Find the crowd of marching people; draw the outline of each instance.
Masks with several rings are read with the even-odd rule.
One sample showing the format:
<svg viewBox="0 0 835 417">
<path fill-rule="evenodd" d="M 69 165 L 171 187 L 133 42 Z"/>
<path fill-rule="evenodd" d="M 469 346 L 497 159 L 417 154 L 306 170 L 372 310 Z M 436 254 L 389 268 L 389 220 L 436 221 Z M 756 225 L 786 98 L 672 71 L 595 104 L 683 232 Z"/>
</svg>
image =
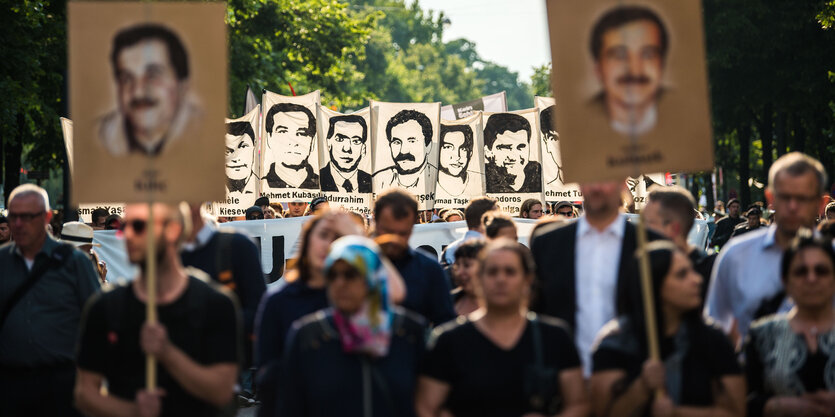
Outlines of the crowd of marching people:
<svg viewBox="0 0 835 417">
<path fill-rule="evenodd" d="M 256 406 L 259 416 L 794 416 L 835 416 L 835 235 L 835 205 L 826 194 L 827 174 L 820 162 L 797 152 L 782 157 L 771 166 L 765 204 L 753 204 L 744 211 L 736 198 L 717 210 L 707 245 L 694 245 L 687 237 L 697 218 L 709 220 L 688 191 L 678 186 L 652 187 L 641 213 L 649 242 L 642 248 L 637 242 L 642 229 L 627 219 L 623 183 L 582 184 L 583 203 L 524 201 L 518 216 L 536 221 L 529 241 L 519 243 L 516 222 L 489 197 L 477 198 L 461 209 L 419 211 L 415 198 L 396 188 L 377 196 L 371 217 L 329 208 L 326 198 L 283 205 L 261 198 L 246 213 L 247 220 L 308 216 L 298 238 L 296 257 L 287 262 L 282 280 L 267 287 L 258 248 L 248 236 L 217 227 L 224 220 L 208 217 L 198 205 L 128 205 L 122 217 L 94 211 L 92 224 L 56 221 L 45 190 L 32 184 L 19 186 L 10 194 L 7 214 L 0 221 L 0 416 L 232 416 L 238 407 Z M 97 258 L 93 230 L 117 229 L 124 240 L 128 259 L 142 272 L 126 284 L 108 283 L 106 264 Z M 408 246 L 415 223 L 465 221 L 468 231 L 437 256 Z M 650 291 L 642 291 L 639 255 L 646 255 Z M 157 387 L 146 388 L 150 354 Z M 155 275 L 155 293 L 148 293 L 146 273 Z M 152 321 L 146 313 L 149 298 L 157 304 Z M 155 260 L 154 272 L 145 267 L 150 256 Z"/>
</svg>

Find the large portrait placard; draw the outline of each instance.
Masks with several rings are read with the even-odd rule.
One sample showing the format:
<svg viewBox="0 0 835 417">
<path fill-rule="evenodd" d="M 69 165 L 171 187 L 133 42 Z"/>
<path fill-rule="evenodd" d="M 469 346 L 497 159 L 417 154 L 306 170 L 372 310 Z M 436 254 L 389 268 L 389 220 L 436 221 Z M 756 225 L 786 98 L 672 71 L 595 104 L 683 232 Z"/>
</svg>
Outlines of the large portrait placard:
<svg viewBox="0 0 835 417">
<path fill-rule="evenodd" d="M 372 146 L 374 157 L 372 187 L 374 193 L 378 194 L 392 187 L 402 188 L 417 198 L 420 210 L 433 209 L 435 186 L 437 178 L 438 144 L 440 121 L 440 103 L 388 103 L 372 101 L 371 106 L 373 131 Z"/>
<path fill-rule="evenodd" d="M 562 158 L 567 182 L 619 180 L 646 172 L 689 172 L 713 169 L 713 158 L 701 2 L 697 0 L 664 1 L 660 0 L 606 0 L 572 1 L 548 0 L 547 5 L 553 64 L 552 84 L 557 101 L 556 120 L 560 130 Z"/>
<path fill-rule="evenodd" d="M 485 195 L 484 166 L 484 150 L 482 112 L 477 111 L 469 117 L 453 121 L 442 120 L 439 138 L 439 145 L 438 180 L 435 193 L 435 208 L 465 208 L 470 200 Z"/>
<path fill-rule="evenodd" d="M 535 106 L 539 111 L 539 125 L 542 154 L 542 169 L 545 200 L 549 203 L 563 201 L 577 201 L 582 200 L 582 194 L 577 183 L 565 184 L 560 147 L 560 139 L 559 130 L 554 119 L 556 108 L 555 98 L 536 96 L 534 100 Z"/>
<path fill-rule="evenodd" d="M 319 194 L 320 187 L 319 174 L 318 137 L 316 120 L 320 98 L 319 90 L 300 96 L 285 96 L 265 91 L 262 100 L 262 157 L 261 172 L 262 180 L 260 193 L 273 201 L 283 201 L 298 200 L 309 201 Z"/>
<path fill-rule="evenodd" d="M 74 124 L 73 151 L 73 202 L 98 201 L 122 201 L 129 202 L 153 200 L 162 202 L 218 200 L 223 198 L 223 121 L 227 100 L 227 44 L 225 23 L 226 7 L 221 3 L 69 2 L 68 7 L 68 22 L 71 113 Z"/>
<path fill-rule="evenodd" d="M 319 146 L 320 186 L 322 192 L 328 200 L 331 208 L 340 208 L 365 214 L 370 214 L 372 205 L 372 179 L 371 124 L 370 111 L 368 107 L 350 114 L 340 113 L 319 105 L 318 121 L 320 142 Z"/>
<path fill-rule="evenodd" d="M 532 198 L 543 202 L 542 171 L 542 160 L 538 118 L 539 112 L 537 107 L 514 112 L 492 113 L 484 113 L 484 137 L 485 181 L 487 195 L 496 199 L 503 210 L 514 215 L 518 213 L 522 202 Z"/>
</svg>

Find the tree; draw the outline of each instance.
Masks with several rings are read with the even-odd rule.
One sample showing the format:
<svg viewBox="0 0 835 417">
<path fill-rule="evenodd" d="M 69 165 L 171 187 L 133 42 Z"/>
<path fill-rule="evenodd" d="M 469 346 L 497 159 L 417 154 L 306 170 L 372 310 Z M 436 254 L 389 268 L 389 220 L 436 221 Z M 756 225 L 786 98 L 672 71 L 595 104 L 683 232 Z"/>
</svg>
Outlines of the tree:
<svg viewBox="0 0 835 417">
<path fill-rule="evenodd" d="M 553 97 L 553 92 L 551 88 L 551 62 L 534 68 L 534 73 L 531 80 L 532 91 L 535 96 Z"/>
</svg>

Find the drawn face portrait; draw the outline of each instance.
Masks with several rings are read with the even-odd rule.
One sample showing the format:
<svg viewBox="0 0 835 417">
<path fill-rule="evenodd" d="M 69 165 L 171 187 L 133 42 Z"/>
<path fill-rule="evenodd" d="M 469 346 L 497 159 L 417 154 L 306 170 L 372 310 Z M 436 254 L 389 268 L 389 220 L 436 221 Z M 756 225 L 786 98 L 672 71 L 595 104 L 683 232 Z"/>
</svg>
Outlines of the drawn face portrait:
<svg viewBox="0 0 835 417">
<path fill-rule="evenodd" d="M 470 157 L 470 152 L 464 146 L 465 140 L 465 136 L 463 132 L 456 131 L 452 131 L 444 134 L 441 139 L 440 156 L 439 166 L 441 171 L 452 176 L 461 176 L 465 171 L 468 166 Z"/>
<path fill-rule="evenodd" d="M 333 135 L 327 139 L 327 144 L 330 155 L 330 159 L 337 169 L 343 172 L 351 172 L 357 169 L 360 162 L 366 151 L 365 143 L 366 139 L 364 135 L 365 131 L 364 127 L 358 123 L 343 121 L 339 121 L 334 124 Z"/>
<path fill-rule="evenodd" d="M 653 104 L 660 90 L 664 61 L 661 30 L 655 22 L 646 19 L 636 20 L 603 32 L 601 46 L 595 67 L 596 74 L 603 87 L 608 105 L 624 108 L 638 108 Z"/>
<path fill-rule="evenodd" d="M 229 179 L 234 180 L 243 180 L 248 178 L 253 173 L 252 168 L 255 157 L 255 147 L 251 138 L 246 134 L 237 136 L 226 133 L 225 137 L 226 149 L 226 174 Z"/>
<path fill-rule="evenodd" d="M 410 120 L 392 127 L 391 132 L 390 148 L 392 158 L 399 173 L 404 174 L 410 174 L 415 173 L 421 170 L 423 166 L 431 148 L 431 143 L 427 145 L 419 122 L 415 120 Z"/>
<path fill-rule="evenodd" d="M 528 144 L 528 137 L 527 132 L 523 130 L 515 131 L 506 131 L 497 135 L 492 147 L 485 150 L 485 156 L 498 166 L 504 167 L 509 174 L 517 176 L 524 176 L 524 169 L 528 162 L 530 150 Z"/>
<path fill-rule="evenodd" d="M 139 141 L 165 135 L 177 113 L 186 90 L 186 81 L 178 80 L 175 70 L 170 61 L 167 46 L 163 41 L 155 38 L 148 39 L 126 47 L 119 52 L 115 62 L 115 69 L 119 109 L 126 119 L 134 137 Z"/>
<path fill-rule="evenodd" d="M 303 112 L 290 111 L 274 113 L 272 127 L 269 133 L 268 145 L 273 151 L 277 162 L 287 167 L 300 167 L 307 161 L 312 149 L 314 132 L 309 132 L 309 117 Z"/>
</svg>

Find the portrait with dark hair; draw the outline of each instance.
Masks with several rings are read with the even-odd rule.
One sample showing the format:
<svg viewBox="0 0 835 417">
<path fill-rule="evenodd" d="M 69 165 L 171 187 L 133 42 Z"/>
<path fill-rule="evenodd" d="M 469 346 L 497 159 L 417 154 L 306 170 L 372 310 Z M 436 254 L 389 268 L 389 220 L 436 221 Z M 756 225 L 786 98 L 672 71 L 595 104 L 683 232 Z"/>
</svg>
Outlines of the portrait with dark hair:
<svg viewBox="0 0 835 417">
<path fill-rule="evenodd" d="M 431 119 L 423 112 L 413 109 L 405 109 L 398 112 L 386 121 L 385 128 L 385 134 L 386 142 L 393 164 L 383 168 L 374 173 L 374 181 L 376 186 L 380 190 L 390 187 L 401 187 L 423 195 L 427 187 L 427 169 L 430 165 L 428 159 L 432 149 L 432 144 L 435 131 Z M 378 147 L 376 152 L 386 152 L 386 150 Z"/>
<path fill-rule="evenodd" d="M 539 132 L 532 131 L 531 123 L 527 118 L 519 114 L 511 113 L 496 113 L 488 116 L 484 129 L 484 142 L 486 187 L 487 193 L 529 193 L 542 191 L 541 164 L 531 158 L 532 149 L 531 136 Z"/>
<path fill-rule="evenodd" d="M 453 208 L 465 206 L 470 200 L 485 195 L 484 181 L 483 134 L 482 112 L 478 111 L 469 116 L 455 121 L 442 121 L 440 127 L 438 177 L 435 193 L 435 208 Z"/>
<path fill-rule="evenodd" d="M 125 156 L 133 153 L 153 157 L 158 155 L 172 142 L 176 141 L 188 130 L 202 119 L 202 110 L 197 99 L 189 94 L 190 80 L 189 54 L 182 40 L 172 27 L 156 23 L 143 23 L 120 29 L 113 38 L 110 54 L 110 63 L 116 91 L 117 108 L 99 119 L 97 133 L 99 141 L 112 156 Z"/>
<path fill-rule="evenodd" d="M 708 93 L 702 0 L 644 0 L 636 3 L 613 0 L 588 0 L 581 2 L 546 1 L 553 67 L 551 85 L 558 87 L 559 95 L 554 120 L 559 122 L 561 168 L 570 183 L 618 180 L 644 172 L 691 172 L 713 169 L 713 139 Z M 549 171 L 544 173 L 546 183 L 554 179 Z M 543 152 L 545 162 L 550 158 Z"/>
<path fill-rule="evenodd" d="M 319 96 L 318 91 L 306 95 L 295 97 L 286 97 L 271 93 L 265 96 L 265 109 L 268 102 L 272 103 L 264 116 L 265 135 L 263 139 L 264 162 L 262 174 L 267 171 L 263 178 L 262 188 L 275 189 L 297 188 L 302 189 L 319 189 L 319 180 L 318 169 L 312 165 L 310 156 L 314 153 L 317 135 L 316 119 L 311 108 L 315 109 Z M 318 168 L 318 157 L 312 159 Z"/>
<path fill-rule="evenodd" d="M 611 128 L 620 133 L 631 135 L 642 135 L 655 127 L 657 120 L 657 104 L 664 90 L 662 82 L 668 50 L 668 32 L 666 26 L 656 12 L 646 6 L 622 5 L 609 10 L 600 17 L 593 27 L 589 49 L 595 63 L 595 72 L 603 90 L 594 97 L 594 101 L 602 105 L 609 117 Z"/>
<path fill-rule="evenodd" d="M 540 112 L 540 129 L 544 152 L 543 154 L 544 180 L 546 184 L 563 184 L 562 164 L 560 155 L 559 142 L 559 134 L 557 131 L 554 120 L 553 121 L 555 105 L 550 105 Z"/>
<path fill-rule="evenodd" d="M 336 115 L 328 118 L 325 139 L 325 148 L 327 152 L 327 163 L 320 170 L 321 191 L 353 193 L 372 193 L 371 175 L 360 168 L 360 164 L 366 159 L 369 152 L 368 139 L 369 133 L 368 124 L 365 117 L 356 114 Z"/>
<path fill-rule="evenodd" d="M 225 171 L 227 176 L 226 187 L 227 197 L 241 197 L 246 194 L 250 196 L 244 204 L 249 207 L 256 196 L 259 179 L 257 173 L 257 144 L 255 130 L 252 125 L 257 124 L 261 106 L 257 106 L 250 113 L 242 118 L 233 120 L 226 119 L 225 147 L 226 151 Z"/>
</svg>

